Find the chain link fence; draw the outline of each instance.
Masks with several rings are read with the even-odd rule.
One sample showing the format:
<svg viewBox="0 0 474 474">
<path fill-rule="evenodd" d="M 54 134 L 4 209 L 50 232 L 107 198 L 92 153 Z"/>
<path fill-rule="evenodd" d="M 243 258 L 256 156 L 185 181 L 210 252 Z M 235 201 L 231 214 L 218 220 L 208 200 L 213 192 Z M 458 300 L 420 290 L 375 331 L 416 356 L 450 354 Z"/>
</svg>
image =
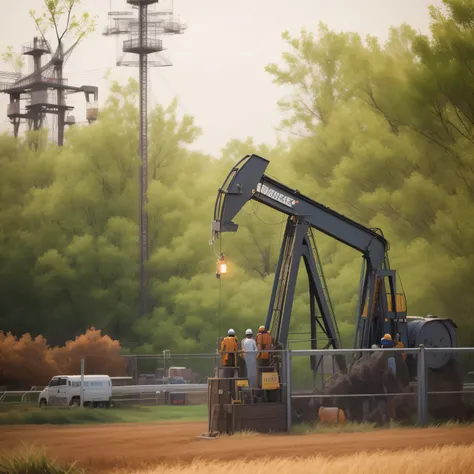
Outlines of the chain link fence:
<svg viewBox="0 0 474 474">
<path fill-rule="evenodd" d="M 287 408 L 292 415 L 288 426 L 300 423 L 320 421 L 334 421 L 342 416 L 345 421 L 384 424 L 390 420 L 409 425 L 425 425 L 433 421 L 468 420 L 474 418 L 474 348 L 426 348 L 420 345 L 420 348 L 346 350 L 290 351 L 291 384 L 286 389 Z"/>
<path fill-rule="evenodd" d="M 466 419 L 474 414 L 474 348 L 460 348 L 450 349 L 421 347 L 408 349 L 320 350 L 299 350 L 275 352 L 272 357 L 280 367 L 281 398 L 286 403 L 289 429 L 296 424 L 338 420 L 383 424 L 392 418 L 399 423 L 425 425 L 432 420 Z M 100 380 L 94 381 L 89 375 L 111 375 L 111 398 L 113 407 L 204 405 L 208 404 L 208 379 L 215 376 L 217 367 L 221 366 L 221 356 L 215 353 L 199 354 L 174 354 L 166 350 L 160 354 L 124 355 L 122 368 L 109 374 L 103 372 L 99 367 L 107 367 L 106 361 L 95 358 L 83 358 L 82 391 L 94 391 L 93 384 L 99 385 Z M 35 407 L 40 404 L 42 390 L 52 381 L 44 380 L 45 386 L 35 386 L 27 391 L 9 391 L 7 387 L 0 387 L 0 410 Z M 61 394 L 69 382 L 76 392 L 81 385 L 81 367 L 78 365 L 74 380 L 57 381 L 50 387 L 59 406 L 71 406 L 71 399 L 66 397 L 60 404 Z M 239 375 L 245 376 L 245 363 L 240 362 Z M 273 370 L 268 367 L 259 370 Z"/>
</svg>

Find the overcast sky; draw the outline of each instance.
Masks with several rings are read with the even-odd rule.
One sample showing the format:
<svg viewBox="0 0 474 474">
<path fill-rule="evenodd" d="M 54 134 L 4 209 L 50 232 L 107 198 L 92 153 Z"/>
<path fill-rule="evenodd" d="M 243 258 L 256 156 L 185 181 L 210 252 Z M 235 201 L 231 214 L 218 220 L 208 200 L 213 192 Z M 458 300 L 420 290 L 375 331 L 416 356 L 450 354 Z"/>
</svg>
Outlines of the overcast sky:
<svg viewBox="0 0 474 474">
<path fill-rule="evenodd" d="M 204 132 L 195 147 L 216 155 L 229 139 L 252 136 L 259 142 L 273 143 L 275 139 L 275 128 L 282 118 L 276 104 L 282 93 L 263 69 L 269 62 L 278 62 L 285 47 L 280 34 L 286 29 L 297 35 L 302 27 L 315 31 L 320 20 L 336 31 L 355 31 L 362 35 L 373 34 L 385 41 L 389 26 L 407 22 L 420 31 L 428 32 L 429 24 L 428 5 L 441 4 L 439 0 L 190 0 L 174 0 L 174 10 L 189 27 L 183 35 L 163 37 L 166 55 L 174 63 L 172 67 L 150 69 L 150 104 L 167 103 L 176 95 L 180 102 L 179 114 L 192 114 Z M 82 0 L 82 8 L 99 17 L 99 29 L 80 45 L 66 65 L 64 75 L 72 85 L 98 85 L 101 104 L 107 96 L 107 82 L 103 77 L 108 68 L 112 68 L 112 78 L 124 81 L 131 75 L 137 76 L 137 69 L 116 67 L 115 63 L 120 50 L 115 37 L 102 37 L 102 32 L 107 23 L 108 10 L 127 10 L 126 0 Z M 0 0 L 0 48 L 3 52 L 8 44 L 20 51 L 21 45 L 31 40 L 35 32 L 34 25 L 28 14 L 30 8 L 40 10 L 44 0 Z M 85 107 L 83 96 L 71 96 L 70 101 L 76 108 L 74 114 L 78 121 L 84 121 Z M 5 113 L 8 97 L 0 94 L 0 132 L 10 128 Z M 0 70 L 8 69 L 4 64 Z"/>
</svg>

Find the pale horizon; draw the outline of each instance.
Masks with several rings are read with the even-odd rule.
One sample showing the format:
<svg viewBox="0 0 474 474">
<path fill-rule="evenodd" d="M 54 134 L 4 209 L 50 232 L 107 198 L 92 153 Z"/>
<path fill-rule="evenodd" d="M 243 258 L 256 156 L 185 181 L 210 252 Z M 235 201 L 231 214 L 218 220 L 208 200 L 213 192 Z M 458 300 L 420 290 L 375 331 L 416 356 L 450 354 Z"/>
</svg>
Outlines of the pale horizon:
<svg viewBox="0 0 474 474">
<path fill-rule="evenodd" d="M 276 104 L 284 93 L 264 70 L 267 63 L 278 62 L 287 46 L 280 36 L 285 29 L 293 35 L 298 35 L 302 27 L 315 32 L 319 22 L 326 23 L 331 30 L 356 32 L 364 37 L 370 33 L 385 41 L 390 27 L 406 23 L 422 33 L 429 33 L 429 5 L 442 2 L 429 0 L 362 0 L 358 2 L 347 0 L 334 0 L 329 3 L 318 0 L 296 0 L 290 8 L 290 2 L 265 0 L 232 2 L 225 0 L 174 0 L 174 11 L 189 26 L 183 35 L 164 36 L 165 55 L 173 62 L 173 67 L 151 68 L 149 75 L 149 106 L 159 103 L 166 105 L 176 96 L 179 101 L 179 115 L 189 114 L 195 117 L 196 124 L 204 131 L 192 148 L 217 156 L 229 140 L 253 137 L 256 143 L 275 144 L 277 135 L 275 131 L 283 117 Z M 108 95 L 106 73 L 110 69 L 112 78 L 124 83 L 129 76 L 138 78 L 138 69 L 114 66 L 121 49 L 115 37 L 104 37 L 102 33 L 107 24 L 108 10 L 124 10 L 128 8 L 125 0 L 83 0 L 80 8 L 98 16 L 98 29 L 78 46 L 64 68 L 64 75 L 72 85 L 97 85 L 99 89 L 99 102 L 101 107 Z M 13 3 L 0 0 L 0 4 L 8 14 L 0 17 L 0 44 L 2 53 L 9 44 L 19 53 L 23 44 L 31 41 L 36 32 L 34 24 L 28 13 L 30 9 L 41 10 L 43 0 L 23 0 Z M 68 96 L 69 103 L 75 107 L 74 114 L 78 122 L 85 121 L 85 101 L 82 95 Z M 0 132 L 12 130 L 6 115 L 8 95 L 0 94 Z M 0 71 L 9 71 L 8 66 L 2 63 Z M 281 138 L 286 139 L 288 134 L 280 132 Z"/>
</svg>

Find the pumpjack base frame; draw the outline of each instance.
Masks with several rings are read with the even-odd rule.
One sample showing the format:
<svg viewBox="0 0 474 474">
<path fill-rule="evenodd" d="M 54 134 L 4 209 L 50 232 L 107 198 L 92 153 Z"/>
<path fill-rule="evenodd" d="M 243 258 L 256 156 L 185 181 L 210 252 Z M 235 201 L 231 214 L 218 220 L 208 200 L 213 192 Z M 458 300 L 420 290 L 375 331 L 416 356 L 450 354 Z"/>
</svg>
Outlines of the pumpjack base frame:
<svg viewBox="0 0 474 474">
<path fill-rule="evenodd" d="M 221 406 L 213 413 L 216 418 L 215 424 L 223 428 L 222 433 L 219 431 L 211 431 L 197 437 L 201 439 L 215 439 L 222 434 L 231 435 L 241 432 L 255 432 L 264 434 L 287 431 L 287 421 L 286 404 L 282 402 L 270 402 L 266 403 L 244 404 L 226 404 Z"/>
<path fill-rule="evenodd" d="M 239 389 L 238 384 L 241 379 L 237 378 L 221 378 L 217 377 L 208 379 L 208 432 L 198 437 L 202 439 L 215 438 L 221 434 L 231 435 L 239 432 L 248 431 L 263 433 L 287 431 L 287 414 L 286 403 L 282 399 L 281 389 L 267 391 L 269 398 L 264 401 L 246 403 L 244 399 L 240 399 L 238 395 Z"/>
<path fill-rule="evenodd" d="M 195 439 L 212 440 L 216 440 L 220 434 L 221 433 L 204 433 L 195 437 L 197 438 Z"/>
</svg>

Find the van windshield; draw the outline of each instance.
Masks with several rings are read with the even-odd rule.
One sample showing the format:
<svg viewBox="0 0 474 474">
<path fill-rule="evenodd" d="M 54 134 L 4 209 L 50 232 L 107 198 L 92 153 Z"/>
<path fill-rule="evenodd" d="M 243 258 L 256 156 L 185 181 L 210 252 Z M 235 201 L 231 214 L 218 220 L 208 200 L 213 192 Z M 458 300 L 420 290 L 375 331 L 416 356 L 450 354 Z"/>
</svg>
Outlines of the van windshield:
<svg viewBox="0 0 474 474">
<path fill-rule="evenodd" d="M 59 386 L 60 380 L 59 378 L 54 378 L 50 381 L 49 386 L 50 387 Z"/>
</svg>

